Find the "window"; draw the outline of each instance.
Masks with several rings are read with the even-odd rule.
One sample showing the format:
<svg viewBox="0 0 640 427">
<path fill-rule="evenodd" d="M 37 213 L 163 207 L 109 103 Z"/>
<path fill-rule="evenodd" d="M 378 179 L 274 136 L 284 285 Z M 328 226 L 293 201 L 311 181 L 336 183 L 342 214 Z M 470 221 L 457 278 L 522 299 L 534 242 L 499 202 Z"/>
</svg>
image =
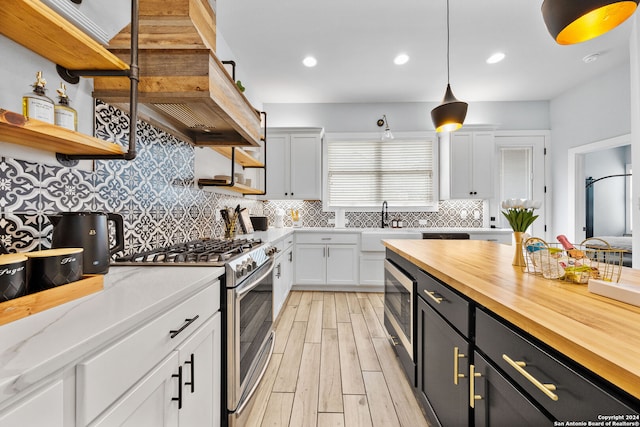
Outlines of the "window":
<svg viewBox="0 0 640 427">
<path fill-rule="evenodd" d="M 408 210 L 436 210 L 438 202 L 437 185 L 437 170 L 435 165 L 436 149 L 435 137 L 405 138 L 397 136 L 394 140 L 380 141 L 374 137 L 357 139 L 336 137 L 327 139 L 326 163 L 327 179 L 327 194 L 325 208 L 347 208 L 365 211 L 378 209 L 385 199 L 392 208 Z"/>
</svg>

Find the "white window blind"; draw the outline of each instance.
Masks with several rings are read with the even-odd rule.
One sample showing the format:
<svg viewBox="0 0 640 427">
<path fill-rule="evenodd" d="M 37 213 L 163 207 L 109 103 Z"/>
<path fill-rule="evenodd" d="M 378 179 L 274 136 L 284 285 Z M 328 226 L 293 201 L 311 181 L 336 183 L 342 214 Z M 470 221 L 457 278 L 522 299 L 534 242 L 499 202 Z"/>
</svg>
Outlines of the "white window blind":
<svg viewBox="0 0 640 427">
<path fill-rule="evenodd" d="M 396 139 L 388 141 L 365 140 L 349 141 L 334 140 L 328 141 L 327 151 L 328 185 L 329 207 L 350 207 L 361 208 L 378 207 L 385 200 L 393 207 L 428 207 L 437 204 L 435 199 L 434 164 L 434 142 L 429 140 L 403 140 Z"/>
</svg>

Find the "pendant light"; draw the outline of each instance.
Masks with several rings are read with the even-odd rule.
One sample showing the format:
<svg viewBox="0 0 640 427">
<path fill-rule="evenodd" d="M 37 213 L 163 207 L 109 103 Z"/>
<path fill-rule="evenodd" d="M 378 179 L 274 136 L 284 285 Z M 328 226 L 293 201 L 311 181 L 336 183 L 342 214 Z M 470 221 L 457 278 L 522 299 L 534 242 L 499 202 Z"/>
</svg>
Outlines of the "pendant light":
<svg viewBox="0 0 640 427">
<path fill-rule="evenodd" d="M 431 111 L 432 120 L 437 132 L 451 132 L 461 128 L 467 113 L 468 104 L 455 98 L 450 86 L 450 76 L 449 67 L 450 57 L 449 14 L 449 0 L 447 0 L 447 88 L 442 103 Z"/>
<path fill-rule="evenodd" d="M 544 0 L 541 8 L 544 21 L 550 34 L 558 44 L 565 45 L 574 44 L 589 40 L 605 33 L 616 27 L 632 15 L 637 7 L 639 0 Z"/>
</svg>

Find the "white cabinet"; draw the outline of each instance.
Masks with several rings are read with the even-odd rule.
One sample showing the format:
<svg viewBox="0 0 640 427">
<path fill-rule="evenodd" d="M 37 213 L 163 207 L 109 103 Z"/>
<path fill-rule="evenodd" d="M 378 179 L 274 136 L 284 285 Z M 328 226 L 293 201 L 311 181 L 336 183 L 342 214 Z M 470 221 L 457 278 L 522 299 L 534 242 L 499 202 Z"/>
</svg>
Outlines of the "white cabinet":
<svg viewBox="0 0 640 427">
<path fill-rule="evenodd" d="M 0 412 L 0 427 L 40 427 L 44 426 L 51 427 L 64 427 L 63 406 L 63 381 L 61 379 L 51 384 L 49 384 L 38 390 L 6 409 Z"/>
<path fill-rule="evenodd" d="M 504 244 L 508 244 L 508 245 L 512 244 L 512 233 L 510 232 L 506 233 L 502 232 L 488 233 L 479 233 L 469 232 L 470 238 L 472 240 L 481 240 L 492 241 Z"/>
<path fill-rule="evenodd" d="M 371 292 L 382 292 L 384 289 L 384 273 L 385 247 L 382 243 L 383 240 L 392 239 L 422 239 L 422 232 L 408 229 L 383 229 L 381 230 L 363 230 L 361 236 L 361 250 L 359 263 L 360 273 L 360 284 L 364 290 Z"/>
<path fill-rule="evenodd" d="M 459 199 L 488 199 L 494 197 L 493 191 L 495 146 L 493 132 L 454 132 L 449 135 L 450 140 L 443 148 L 443 160 L 448 156 L 448 172 L 446 167 L 442 168 L 443 173 L 441 191 L 442 198 Z"/>
<path fill-rule="evenodd" d="M 213 318 L 209 320 L 184 342 L 178 349 L 182 380 L 181 405 L 179 409 L 179 426 L 184 427 L 197 426 L 210 427 L 217 426 L 221 418 L 221 401 L 220 397 L 221 375 L 221 313 L 216 313 Z"/>
<path fill-rule="evenodd" d="M 179 380 L 178 376 L 179 366 L 178 352 L 172 352 L 139 381 L 97 419 L 88 425 L 95 427 L 124 426 L 129 427 L 179 427 L 178 419 Z"/>
<path fill-rule="evenodd" d="M 339 288 L 343 290 L 351 290 L 356 288 L 359 283 L 358 274 L 359 234 L 335 233 L 297 233 L 296 242 L 295 283 L 297 287 L 309 289 L 332 289 Z"/>
<path fill-rule="evenodd" d="M 273 310 L 273 320 L 276 320 L 287 298 L 293 284 L 293 234 L 273 244 L 279 250 L 275 259 L 274 275 Z"/>
<path fill-rule="evenodd" d="M 219 388 L 221 369 L 220 351 L 221 339 L 219 304 L 220 294 L 219 282 L 216 282 L 120 339 L 116 342 L 76 365 L 76 426 L 94 425 L 98 426 L 127 425 L 135 426 L 214 425 L 220 420 Z M 193 424 L 194 418 L 199 420 L 197 424 Z"/>
<path fill-rule="evenodd" d="M 322 139 L 323 133 L 322 129 L 270 128 L 267 133 L 268 137 L 267 144 L 267 162 L 266 187 L 267 193 L 262 199 L 293 199 L 316 200 L 321 199 L 322 167 L 321 155 L 322 151 Z"/>
</svg>

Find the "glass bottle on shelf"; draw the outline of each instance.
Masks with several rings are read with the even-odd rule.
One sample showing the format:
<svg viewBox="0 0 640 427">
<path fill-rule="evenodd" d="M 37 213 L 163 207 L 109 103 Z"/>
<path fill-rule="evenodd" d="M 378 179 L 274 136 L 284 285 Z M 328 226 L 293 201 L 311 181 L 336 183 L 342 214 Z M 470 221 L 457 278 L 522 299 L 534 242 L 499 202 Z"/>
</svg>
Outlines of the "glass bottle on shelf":
<svg viewBox="0 0 640 427">
<path fill-rule="evenodd" d="M 33 91 L 24 95 L 22 101 L 23 111 L 23 115 L 28 118 L 36 119 L 47 123 L 54 124 L 54 104 L 53 100 L 45 95 L 46 88 L 45 90 L 46 81 L 42 76 L 42 72 L 38 71 L 36 74 L 36 81 L 33 85 Z"/>
<path fill-rule="evenodd" d="M 60 86 L 57 90 L 59 100 L 57 105 L 55 105 L 55 124 L 67 129 L 77 131 L 77 111 L 69 106 L 69 99 L 66 93 L 66 85 L 61 82 Z"/>
</svg>

